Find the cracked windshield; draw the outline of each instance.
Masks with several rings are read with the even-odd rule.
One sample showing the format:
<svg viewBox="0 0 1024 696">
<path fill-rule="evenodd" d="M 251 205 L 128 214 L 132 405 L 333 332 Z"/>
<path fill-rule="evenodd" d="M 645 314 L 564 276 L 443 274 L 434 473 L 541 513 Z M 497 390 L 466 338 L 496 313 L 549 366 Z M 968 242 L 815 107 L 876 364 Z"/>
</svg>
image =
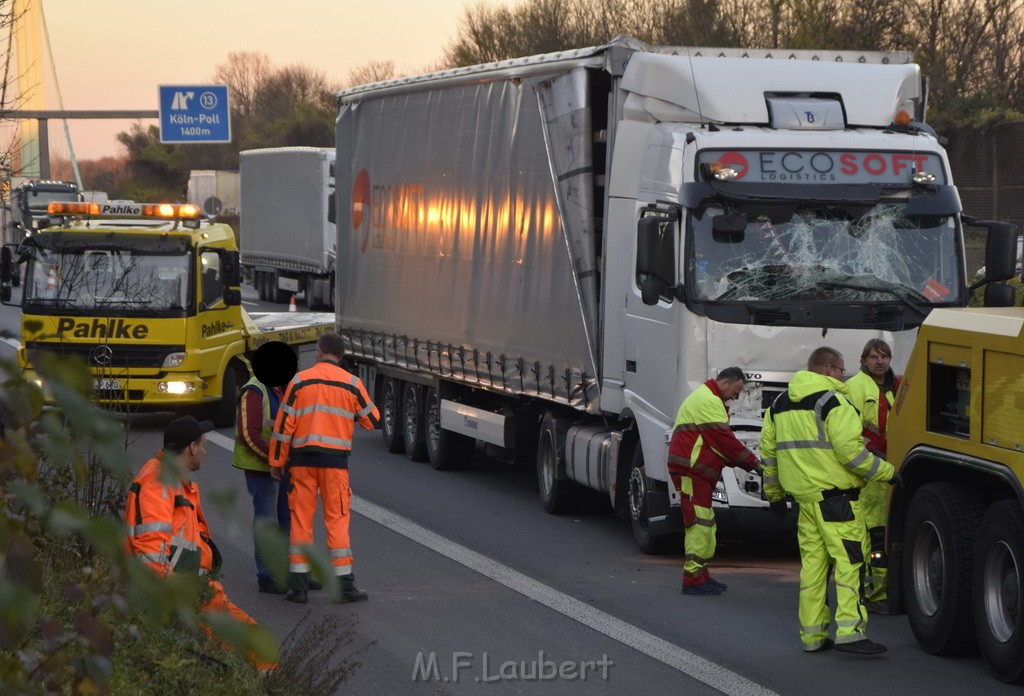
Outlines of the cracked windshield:
<svg viewBox="0 0 1024 696">
<path fill-rule="evenodd" d="M 25 303 L 53 307 L 61 311 L 76 310 L 89 310 L 100 307 L 109 310 L 131 311 L 135 313 L 183 311 L 190 305 L 189 288 L 190 255 L 182 253 L 169 254 L 145 253 L 133 249 L 87 248 L 66 249 L 58 251 L 40 248 L 36 252 L 25 292 Z"/>
<path fill-rule="evenodd" d="M 687 267 L 699 300 L 717 302 L 860 302 L 899 301 L 917 306 L 959 301 L 955 218 L 945 215 L 905 216 L 905 204 L 857 205 L 816 205 L 805 207 L 746 204 L 724 209 L 716 204 L 697 210 L 692 218 L 692 248 Z"/>
</svg>

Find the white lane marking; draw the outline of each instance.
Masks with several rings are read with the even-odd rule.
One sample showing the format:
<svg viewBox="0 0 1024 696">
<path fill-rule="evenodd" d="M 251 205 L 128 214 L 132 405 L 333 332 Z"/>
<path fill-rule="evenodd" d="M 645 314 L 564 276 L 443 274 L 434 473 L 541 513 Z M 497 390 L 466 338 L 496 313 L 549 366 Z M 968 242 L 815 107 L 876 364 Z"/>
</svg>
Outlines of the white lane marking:
<svg viewBox="0 0 1024 696">
<path fill-rule="evenodd" d="M 774 692 L 729 670 L 578 600 L 500 563 L 445 538 L 399 515 L 357 496 L 351 498 L 352 510 L 424 546 L 568 617 L 730 696 L 774 696 Z"/>
<path fill-rule="evenodd" d="M 16 349 L 20 349 L 21 345 L 18 339 L 8 337 L 0 338 L 3 342 L 7 344 Z"/>
<path fill-rule="evenodd" d="M 529 577 L 509 567 L 439 535 L 407 519 L 358 496 L 351 496 L 351 510 L 446 557 L 619 642 L 640 652 L 729 696 L 777 696 L 774 692 L 727 669 Z M 208 440 L 229 451 L 234 449 L 235 440 L 216 432 L 209 432 Z"/>
<path fill-rule="evenodd" d="M 215 431 L 207 433 L 207 440 L 213 442 L 224 449 L 230 452 L 233 451 L 235 444 L 235 440 Z"/>
</svg>

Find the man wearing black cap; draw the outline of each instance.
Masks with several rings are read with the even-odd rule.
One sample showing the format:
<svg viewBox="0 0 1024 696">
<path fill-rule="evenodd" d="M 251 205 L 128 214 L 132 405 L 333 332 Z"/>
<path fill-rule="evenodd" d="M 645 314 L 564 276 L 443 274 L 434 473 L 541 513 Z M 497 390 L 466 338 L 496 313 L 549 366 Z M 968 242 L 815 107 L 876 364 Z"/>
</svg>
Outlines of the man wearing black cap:
<svg viewBox="0 0 1024 696">
<path fill-rule="evenodd" d="M 199 470 L 206 453 L 206 434 L 215 427 L 208 421 L 199 422 L 189 415 L 171 421 L 164 431 L 163 448 L 154 458 L 147 461 L 130 485 L 125 510 L 125 522 L 128 528 L 125 544 L 126 551 L 139 559 L 161 576 L 174 572 L 206 576 L 213 596 L 201 609 L 202 613 L 227 613 L 240 622 L 255 623 L 245 612 L 228 600 L 221 584 L 215 579 L 222 561 L 202 511 L 198 484 L 190 480 L 189 475 Z M 263 663 L 250 656 L 258 669 L 273 668 L 273 664 Z M 166 466 L 173 472 L 170 476 L 162 476 L 162 469 Z"/>
</svg>

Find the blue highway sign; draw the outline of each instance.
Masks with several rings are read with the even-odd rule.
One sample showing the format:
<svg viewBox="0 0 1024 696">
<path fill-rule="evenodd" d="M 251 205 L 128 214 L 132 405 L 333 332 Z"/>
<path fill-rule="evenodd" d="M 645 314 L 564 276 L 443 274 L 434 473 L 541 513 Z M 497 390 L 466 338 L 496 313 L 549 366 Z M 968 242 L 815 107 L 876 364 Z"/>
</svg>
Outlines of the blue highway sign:
<svg viewBox="0 0 1024 696">
<path fill-rule="evenodd" d="M 159 89 L 160 139 L 162 143 L 225 143 L 231 141 L 230 116 L 227 85 L 160 85 Z"/>
</svg>

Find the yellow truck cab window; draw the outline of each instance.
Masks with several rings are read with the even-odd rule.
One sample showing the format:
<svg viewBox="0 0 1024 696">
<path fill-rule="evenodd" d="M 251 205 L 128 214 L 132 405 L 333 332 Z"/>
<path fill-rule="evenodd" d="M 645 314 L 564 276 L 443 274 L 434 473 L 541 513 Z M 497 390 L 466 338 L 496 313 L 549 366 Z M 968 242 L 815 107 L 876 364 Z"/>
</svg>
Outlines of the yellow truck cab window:
<svg viewBox="0 0 1024 696">
<path fill-rule="evenodd" d="M 220 256 L 214 249 L 201 253 L 201 295 L 204 306 L 208 308 L 223 300 L 224 286 L 222 277 Z"/>
</svg>

